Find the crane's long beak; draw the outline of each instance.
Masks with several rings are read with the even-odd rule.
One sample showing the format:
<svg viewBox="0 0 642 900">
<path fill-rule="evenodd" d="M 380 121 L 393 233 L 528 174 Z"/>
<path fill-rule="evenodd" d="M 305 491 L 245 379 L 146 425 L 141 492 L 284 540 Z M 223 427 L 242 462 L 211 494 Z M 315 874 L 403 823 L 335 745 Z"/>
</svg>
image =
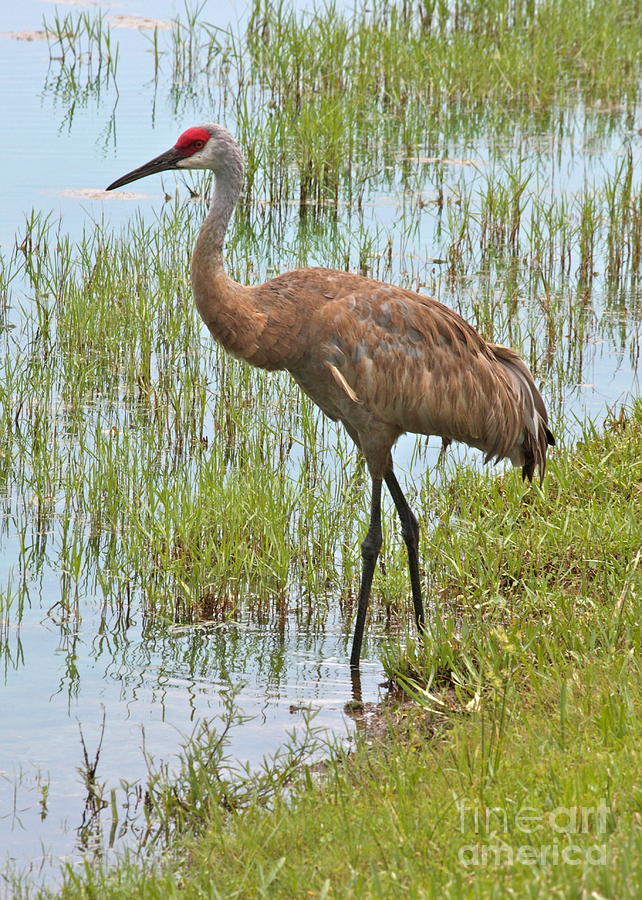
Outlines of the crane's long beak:
<svg viewBox="0 0 642 900">
<path fill-rule="evenodd" d="M 153 174 L 164 171 L 177 168 L 177 162 L 184 158 L 184 155 L 174 147 L 169 150 L 161 154 L 145 164 L 135 169 L 129 173 L 117 179 L 106 188 L 107 192 L 147 176 Z"/>
</svg>

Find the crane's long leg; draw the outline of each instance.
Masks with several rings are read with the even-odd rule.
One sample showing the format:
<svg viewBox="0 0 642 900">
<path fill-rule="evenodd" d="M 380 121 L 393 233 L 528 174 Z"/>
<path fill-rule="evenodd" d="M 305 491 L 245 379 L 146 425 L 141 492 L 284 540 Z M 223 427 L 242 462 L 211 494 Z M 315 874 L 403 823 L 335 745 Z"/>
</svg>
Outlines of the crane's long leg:
<svg viewBox="0 0 642 900">
<path fill-rule="evenodd" d="M 382 541 L 381 520 L 381 500 L 382 478 L 372 478 L 372 494 L 369 530 L 361 546 L 362 564 L 362 575 L 358 603 L 358 607 L 350 662 L 351 668 L 358 668 L 367 610 L 374 571 Z"/>
<path fill-rule="evenodd" d="M 402 535 L 406 544 L 416 624 L 420 635 L 423 631 L 425 620 L 419 572 L 418 553 L 419 525 L 403 493 L 392 468 L 389 468 L 384 477 L 398 513 L 402 528 Z"/>
</svg>

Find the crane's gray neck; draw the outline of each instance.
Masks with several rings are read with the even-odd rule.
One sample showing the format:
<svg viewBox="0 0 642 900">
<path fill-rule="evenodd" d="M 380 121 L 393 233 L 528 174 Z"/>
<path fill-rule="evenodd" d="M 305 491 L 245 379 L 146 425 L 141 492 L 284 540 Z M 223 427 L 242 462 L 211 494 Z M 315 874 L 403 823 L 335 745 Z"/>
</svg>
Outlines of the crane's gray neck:
<svg viewBox="0 0 642 900">
<path fill-rule="evenodd" d="M 225 161 L 215 172 L 215 185 L 208 213 L 200 229 L 195 251 L 201 258 L 209 258 L 209 264 L 217 269 L 223 267 L 223 248 L 225 236 L 232 213 L 240 195 L 243 179 L 243 159 L 239 146 L 235 143 L 228 146 Z"/>
</svg>

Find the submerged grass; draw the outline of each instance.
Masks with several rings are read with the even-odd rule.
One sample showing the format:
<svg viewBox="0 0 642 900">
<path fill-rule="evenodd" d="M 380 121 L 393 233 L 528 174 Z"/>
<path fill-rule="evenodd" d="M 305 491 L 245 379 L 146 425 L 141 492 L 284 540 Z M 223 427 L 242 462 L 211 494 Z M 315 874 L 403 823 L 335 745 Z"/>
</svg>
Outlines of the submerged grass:
<svg viewBox="0 0 642 900">
<path fill-rule="evenodd" d="M 468 503 L 475 502 L 485 527 L 460 537 L 455 591 L 452 579 L 434 580 L 439 596 L 425 650 L 390 651 L 387 668 L 420 703 L 403 728 L 393 719 L 384 740 L 368 741 L 368 730 L 353 756 L 334 750 L 319 780 L 305 764 L 280 788 L 276 765 L 267 802 L 242 787 L 243 803 L 223 803 L 224 786 L 214 778 L 218 800 L 199 811 L 190 803 L 199 840 L 183 837 L 168 864 L 141 868 L 124 862 L 109 873 L 68 874 L 62 896 L 141 897 L 205 896 L 348 897 L 572 896 L 579 893 L 636 898 L 642 857 L 639 787 L 642 671 L 639 658 L 642 591 L 642 524 L 638 516 L 642 433 L 642 404 L 638 403 L 598 435 L 591 432 L 576 450 L 556 458 L 553 499 L 538 494 L 531 502 L 506 489 L 505 482 L 462 471 L 454 478 L 452 493 L 460 498 L 462 520 Z M 524 561 L 521 593 L 503 580 L 502 558 L 509 543 Z M 492 572 L 480 573 L 477 547 L 483 532 L 486 559 L 501 559 Z M 456 594 L 459 622 L 453 628 L 448 597 Z M 562 565 L 567 577 L 547 580 Z M 595 572 L 590 584 L 583 575 L 585 569 Z"/>
</svg>

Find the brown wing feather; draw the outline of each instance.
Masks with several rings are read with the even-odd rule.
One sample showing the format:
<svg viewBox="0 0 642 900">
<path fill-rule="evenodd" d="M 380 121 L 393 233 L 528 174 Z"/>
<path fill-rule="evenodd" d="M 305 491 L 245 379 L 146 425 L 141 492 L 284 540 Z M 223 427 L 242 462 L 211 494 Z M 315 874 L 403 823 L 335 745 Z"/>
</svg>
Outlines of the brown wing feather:
<svg viewBox="0 0 642 900">
<path fill-rule="evenodd" d="M 400 430 L 438 435 L 449 440 L 458 440 L 484 450 L 489 458 L 508 456 L 518 440 L 522 427 L 519 398 L 509 377 L 481 337 L 457 314 L 433 300 L 384 285 L 371 287 L 366 297 L 354 293 L 323 307 L 319 314 L 327 359 L 341 373 L 352 390 L 374 417 Z"/>
<path fill-rule="evenodd" d="M 523 478 L 532 479 L 535 468 L 539 468 L 541 482 L 545 474 L 547 446 L 556 444 L 548 425 L 548 415 L 542 398 L 526 365 L 513 349 L 497 345 L 488 345 L 499 362 L 507 370 L 522 401 L 524 428 L 521 448 L 523 456 L 522 469 Z"/>
</svg>

